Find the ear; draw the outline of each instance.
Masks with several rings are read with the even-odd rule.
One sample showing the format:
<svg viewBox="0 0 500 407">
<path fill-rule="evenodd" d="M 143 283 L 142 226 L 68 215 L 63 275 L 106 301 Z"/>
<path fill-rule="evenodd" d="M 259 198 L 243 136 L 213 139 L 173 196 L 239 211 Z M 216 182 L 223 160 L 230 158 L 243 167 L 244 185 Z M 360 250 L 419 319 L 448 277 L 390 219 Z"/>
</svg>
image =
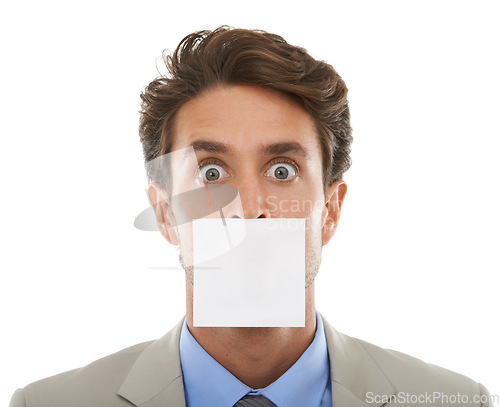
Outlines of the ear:
<svg viewBox="0 0 500 407">
<path fill-rule="evenodd" d="M 325 195 L 325 207 L 323 211 L 322 228 L 322 238 L 323 246 L 329 242 L 334 235 L 339 222 L 341 210 L 347 190 L 347 184 L 342 180 L 338 180 L 328 187 L 327 187 Z"/>
<path fill-rule="evenodd" d="M 178 245 L 178 238 L 176 230 L 176 225 L 171 208 L 168 202 L 168 195 L 164 189 L 160 187 L 160 185 L 155 182 L 151 182 L 148 187 L 148 196 L 155 215 L 159 230 L 168 242 L 174 245 Z"/>
</svg>

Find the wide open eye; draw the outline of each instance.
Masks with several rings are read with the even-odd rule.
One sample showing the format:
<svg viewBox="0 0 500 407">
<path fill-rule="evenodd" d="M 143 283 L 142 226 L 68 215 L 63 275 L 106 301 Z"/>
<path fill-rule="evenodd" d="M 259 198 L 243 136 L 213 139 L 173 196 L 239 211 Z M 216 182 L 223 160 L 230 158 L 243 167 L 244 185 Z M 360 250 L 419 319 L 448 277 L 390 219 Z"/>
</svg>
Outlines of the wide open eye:
<svg viewBox="0 0 500 407">
<path fill-rule="evenodd" d="M 212 182 L 217 181 L 228 176 L 227 172 L 219 165 L 211 163 L 207 163 L 199 167 L 199 173 L 204 182 Z"/>
<path fill-rule="evenodd" d="M 289 181 L 296 177 L 296 170 L 294 166 L 290 164 L 281 162 L 282 163 L 277 163 L 273 165 L 266 171 L 265 175 L 268 176 L 273 177 L 279 180 Z"/>
</svg>

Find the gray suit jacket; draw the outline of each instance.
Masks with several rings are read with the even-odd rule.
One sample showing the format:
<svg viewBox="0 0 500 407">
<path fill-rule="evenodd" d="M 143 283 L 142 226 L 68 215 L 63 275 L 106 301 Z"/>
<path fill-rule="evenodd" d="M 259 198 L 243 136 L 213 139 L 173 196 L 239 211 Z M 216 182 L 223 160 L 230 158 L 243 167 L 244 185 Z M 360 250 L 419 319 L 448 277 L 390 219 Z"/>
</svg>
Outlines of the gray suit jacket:
<svg viewBox="0 0 500 407">
<path fill-rule="evenodd" d="M 182 373 L 179 354 L 179 337 L 183 321 L 180 321 L 171 331 L 158 340 L 136 345 L 96 361 L 82 368 L 70 371 L 35 382 L 15 392 L 10 403 L 10 407 L 176 407 L 185 407 Z M 447 405 L 492 407 L 487 390 L 480 384 L 462 375 L 427 363 L 399 352 L 384 349 L 338 332 L 323 318 L 330 360 L 333 403 L 334 407 L 379 407 L 386 404 L 393 406 L 441 406 Z M 459 394 L 463 398 L 461 403 L 445 403 L 444 396 L 456 398 Z M 443 394 L 439 399 L 428 399 L 434 394 Z M 468 403 L 463 403 L 464 397 L 468 397 Z"/>
</svg>

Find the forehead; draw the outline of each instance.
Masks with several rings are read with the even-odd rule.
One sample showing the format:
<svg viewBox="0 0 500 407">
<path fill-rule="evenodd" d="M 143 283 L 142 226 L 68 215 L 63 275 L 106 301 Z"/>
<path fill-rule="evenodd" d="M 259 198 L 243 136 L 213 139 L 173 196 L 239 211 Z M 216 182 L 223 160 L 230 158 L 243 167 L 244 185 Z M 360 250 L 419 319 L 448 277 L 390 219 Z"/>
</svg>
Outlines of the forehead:
<svg viewBox="0 0 500 407">
<path fill-rule="evenodd" d="M 262 153 L 269 144 L 284 143 L 296 143 L 303 147 L 311 158 L 320 157 L 320 147 L 316 129 L 313 118 L 301 107 L 289 98 L 273 90 L 249 86 L 233 85 L 231 86 L 222 86 L 206 91 L 197 97 L 184 104 L 177 112 L 174 125 L 174 137 L 172 151 L 186 147 L 200 141 L 220 142 L 229 147 L 232 153 L 247 155 L 253 152 L 258 152 Z"/>
</svg>

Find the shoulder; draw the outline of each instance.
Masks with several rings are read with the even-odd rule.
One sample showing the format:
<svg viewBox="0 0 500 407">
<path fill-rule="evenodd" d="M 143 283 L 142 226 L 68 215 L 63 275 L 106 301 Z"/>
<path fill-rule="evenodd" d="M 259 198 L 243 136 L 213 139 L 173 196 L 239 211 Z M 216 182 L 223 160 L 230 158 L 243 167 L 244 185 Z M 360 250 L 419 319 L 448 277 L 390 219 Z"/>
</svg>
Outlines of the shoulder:
<svg viewBox="0 0 500 407">
<path fill-rule="evenodd" d="M 383 348 L 359 339 L 355 339 L 364 348 L 374 361 L 383 371 L 389 380 L 396 385 L 397 388 L 404 390 L 415 390 L 424 391 L 427 389 L 439 389 L 444 392 L 457 394 L 458 391 L 466 391 L 472 394 L 477 392 L 479 388 L 478 383 L 466 376 L 461 374 L 422 360 L 404 353 L 397 351 Z"/>
<path fill-rule="evenodd" d="M 377 401 L 382 402 L 387 402 L 389 397 L 403 405 L 466 405 L 487 407 L 492 405 L 489 394 L 483 385 L 466 376 L 395 350 L 383 348 L 363 340 L 346 335 L 337 331 L 330 324 L 324 323 L 330 358 L 333 382 L 348 390 L 350 394 L 370 404 L 377 405 Z"/>
<path fill-rule="evenodd" d="M 464 375 L 447 369 L 395 350 L 385 349 L 358 339 L 358 341 L 393 384 L 396 390 L 393 398 L 402 403 L 419 403 L 433 405 L 451 405 L 492 406 L 490 396 L 487 390 L 483 385 Z"/>
<path fill-rule="evenodd" d="M 159 340 L 140 343 L 95 361 L 84 367 L 66 372 L 34 382 L 24 388 L 16 391 L 11 400 L 10 407 L 86 407 L 90 406 L 121 407 L 141 405 L 154 398 L 158 397 L 158 405 L 183 405 L 183 397 L 182 376 L 179 353 L 179 340 L 184 318 Z M 166 404 L 166 400 L 172 400 L 171 404 Z"/>
<path fill-rule="evenodd" d="M 89 405 L 123 406 L 132 405 L 117 395 L 117 390 L 140 355 L 153 341 L 137 344 L 97 360 L 83 367 L 55 375 L 32 383 L 17 391 L 12 398 L 10 407 L 28 407 L 49 406 L 53 407 Z"/>
</svg>

